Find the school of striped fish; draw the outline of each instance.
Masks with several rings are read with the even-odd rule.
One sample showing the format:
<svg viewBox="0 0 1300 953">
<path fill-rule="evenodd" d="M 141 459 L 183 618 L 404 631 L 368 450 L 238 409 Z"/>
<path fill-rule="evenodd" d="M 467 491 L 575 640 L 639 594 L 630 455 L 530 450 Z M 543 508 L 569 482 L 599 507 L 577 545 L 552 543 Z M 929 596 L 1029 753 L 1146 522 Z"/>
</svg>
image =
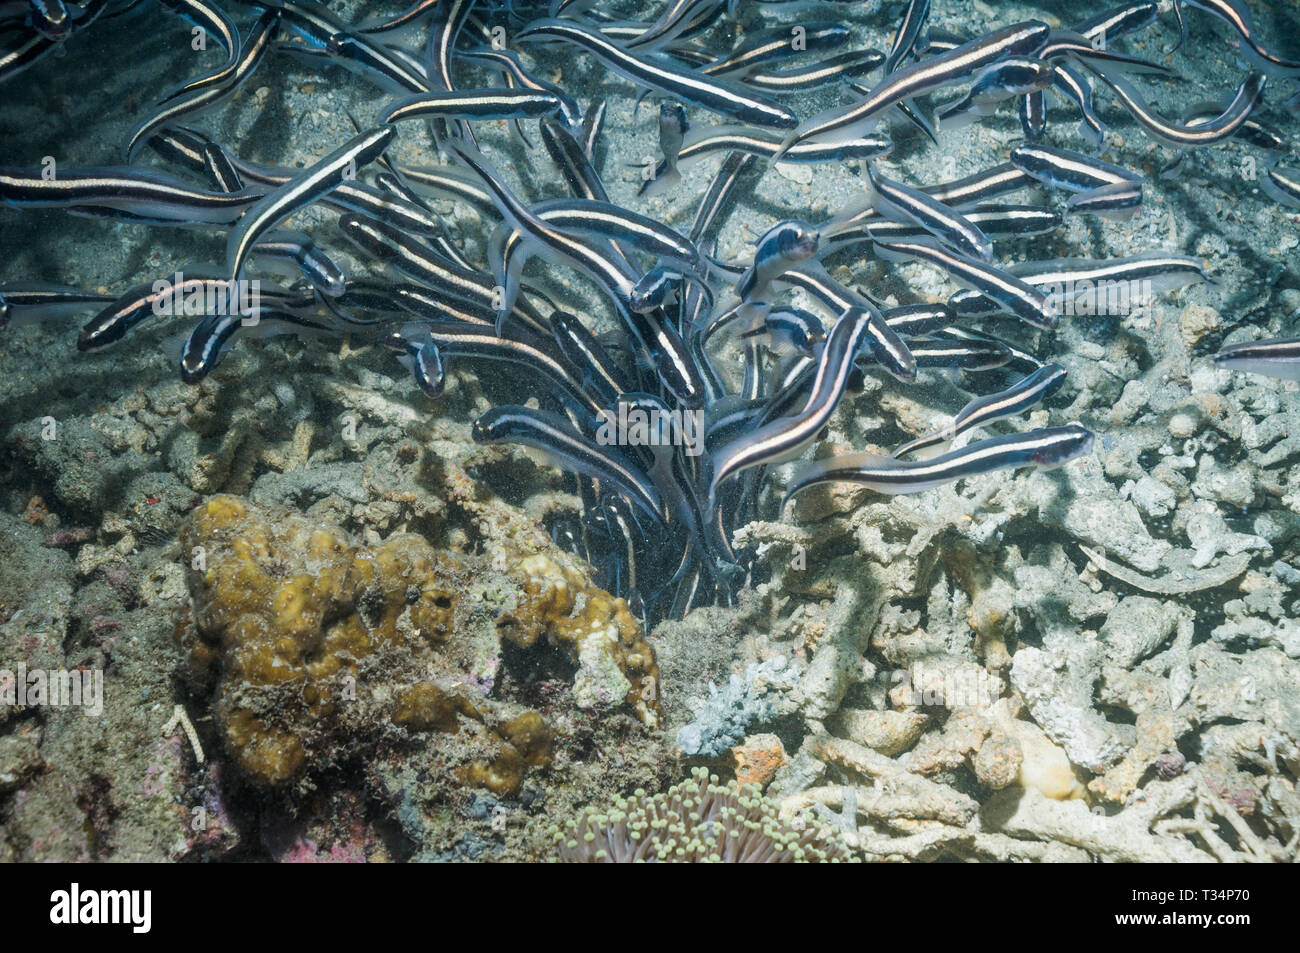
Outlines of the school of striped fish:
<svg viewBox="0 0 1300 953">
<path fill-rule="evenodd" d="M 1095 434 L 1079 424 L 1020 430 L 950 446 L 969 430 L 1024 416 L 1063 385 L 1050 336 L 1082 295 L 1108 282 L 1142 283 L 1163 294 L 1212 277 L 1201 260 L 1158 248 L 1124 259 L 1011 262 L 1005 244 L 1060 229 L 1065 216 L 1128 219 L 1159 182 L 1103 159 L 1102 100 L 1167 151 L 1172 175 L 1188 153 L 1232 140 L 1263 157 L 1259 185 L 1274 201 L 1300 209 L 1300 172 L 1277 162 L 1290 146 L 1281 125 L 1300 114 L 1300 65 L 1258 34 L 1244 0 L 1131 0 L 1063 28 L 1030 18 L 971 37 L 931 27 L 929 0 L 899 3 L 890 19 L 876 4 L 823 0 L 667 0 L 645 8 L 583 0 L 426 0 L 352 21 L 312 0 L 0 0 L 0 97 L 19 94 L 27 67 L 118 17 L 179 16 L 226 54 L 216 70 L 189 78 L 147 108 L 126 142 L 103 142 L 103 165 L 75 169 L 15 165 L 13 143 L 0 156 L 0 202 L 161 228 L 200 229 L 226 235 L 225 260 L 197 267 L 168 262 L 156 281 L 107 295 L 43 282 L 0 282 L 0 321 L 82 319 L 81 352 L 117 346 L 141 324 L 205 302 L 173 355 L 184 382 L 201 382 L 241 338 L 275 335 L 358 339 L 386 347 L 430 398 L 445 392 L 448 365 L 509 366 L 520 402 L 494 407 L 473 423 L 474 440 L 530 447 L 570 475 L 584 511 L 550 526 L 555 540 L 605 571 L 605 583 L 649 622 L 732 600 L 757 572 L 752 553 L 734 548 L 734 530 L 754 519 L 793 519 L 799 494 L 828 483 L 857 483 L 883 494 L 912 493 L 997 469 L 1058 467 L 1091 452 Z M 302 169 L 246 160 L 244 144 L 207 131 L 267 57 L 294 56 L 309 69 L 343 66 L 373 90 L 352 121 L 356 134 Z M 807 459 L 836 411 L 862 391 L 865 374 L 914 387 L 923 368 L 962 372 L 973 399 L 944 426 L 888 450 Z M 861 201 L 820 220 L 775 217 L 744 258 L 724 261 L 717 248 L 731 209 L 782 163 L 861 167 Z M 1175 117 L 1152 107 L 1146 84 L 1174 79 L 1167 65 L 1124 52 L 1125 39 L 1161 28 L 1185 34 L 1191 18 L 1208 18 L 1244 62 L 1239 84 L 1215 104 Z M 604 100 L 577 98 L 554 70 L 575 56 L 646 97 L 633 121 L 655 127 L 661 154 L 644 171 L 639 208 L 610 201 Z M 908 182 L 884 167 L 897 138 L 939 151 L 949 130 L 1003 113 L 1018 117 L 1023 141 L 959 181 Z M 832 276 L 829 260 L 921 263 L 957 288 L 945 301 L 891 305 Z M 1300 340 L 1268 339 L 1225 347 L 1212 361 L 1227 369 L 1300 381 Z M 681 191 L 681 168 L 711 156 L 720 162 L 686 229 L 653 217 L 654 197 Z M 486 224 L 480 247 L 456 242 L 432 200 L 470 205 Z M 565 191 L 531 195 L 510 171 L 519 164 L 556 170 Z M 590 281 L 600 296 L 578 303 L 530 259 Z M 1078 130 L 1046 142 L 1049 94 L 1079 119 Z M 316 205 L 330 211 L 310 233 L 293 227 L 295 216 Z M 396 141 L 416 144 L 428 161 L 404 164 L 391 155 Z M 806 115 L 811 90 L 838 104 Z M 371 266 L 354 272 L 337 263 L 343 251 Z M 509 128 L 509 150 L 483 131 Z M 1027 188 L 1048 202 L 1016 204 Z"/>
</svg>

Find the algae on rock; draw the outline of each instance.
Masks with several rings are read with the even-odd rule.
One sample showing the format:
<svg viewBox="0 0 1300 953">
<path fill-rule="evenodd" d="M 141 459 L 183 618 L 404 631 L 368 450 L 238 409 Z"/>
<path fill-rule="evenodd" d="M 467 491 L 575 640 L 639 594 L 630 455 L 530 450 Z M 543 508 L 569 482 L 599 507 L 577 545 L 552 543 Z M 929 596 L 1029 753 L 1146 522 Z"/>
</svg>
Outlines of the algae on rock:
<svg viewBox="0 0 1300 953">
<path fill-rule="evenodd" d="M 263 510 L 233 496 L 215 496 L 198 508 L 183 537 L 194 609 L 179 632 L 188 649 L 187 676 L 197 692 L 210 693 L 223 746 L 246 778 L 261 786 L 283 785 L 377 747 L 432 742 L 459 783 L 484 787 L 501 796 L 517 794 L 527 770 L 550 762 L 553 728 L 527 706 L 491 697 L 502 665 L 501 638 L 527 648 L 545 636 L 577 662 L 588 683 L 577 686 L 578 705 L 618 707 L 628 699 L 647 724 L 655 724 L 657 708 L 645 687 L 658 680 L 653 654 L 624 604 L 592 586 L 578 571 L 537 552 L 495 568 L 478 558 L 436 549 L 418 535 L 396 534 L 377 546 L 358 546 L 342 531 L 291 512 Z"/>
</svg>

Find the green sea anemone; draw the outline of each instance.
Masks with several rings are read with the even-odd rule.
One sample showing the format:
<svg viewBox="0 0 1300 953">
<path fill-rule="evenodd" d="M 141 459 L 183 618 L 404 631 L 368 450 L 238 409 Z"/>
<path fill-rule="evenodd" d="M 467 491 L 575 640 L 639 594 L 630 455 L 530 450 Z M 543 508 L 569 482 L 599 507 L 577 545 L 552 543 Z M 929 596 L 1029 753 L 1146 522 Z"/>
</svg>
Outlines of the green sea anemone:
<svg viewBox="0 0 1300 953">
<path fill-rule="evenodd" d="M 631 798 L 620 798 L 606 811 L 588 807 L 578 819 L 568 822 L 564 829 L 552 827 L 559 861 L 573 863 L 694 862 L 733 863 L 773 863 L 849 861 L 849 851 L 835 832 L 800 820 L 781 820 L 776 804 L 752 787 L 741 788 L 733 781 L 725 784 L 702 768 L 696 768 L 689 779 L 670 788 L 667 792 L 651 796 L 639 788 Z"/>
</svg>

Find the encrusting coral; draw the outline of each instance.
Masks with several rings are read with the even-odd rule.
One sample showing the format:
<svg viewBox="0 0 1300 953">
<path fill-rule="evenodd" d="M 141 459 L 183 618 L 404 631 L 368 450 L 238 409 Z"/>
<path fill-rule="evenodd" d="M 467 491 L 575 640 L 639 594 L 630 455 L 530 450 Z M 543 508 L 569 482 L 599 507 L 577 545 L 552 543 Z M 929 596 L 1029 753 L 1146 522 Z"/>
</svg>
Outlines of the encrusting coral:
<svg viewBox="0 0 1300 953">
<path fill-rule="evenodd" d="M 278 786 L 381 745 L 399 746 L 415 739 L 432 746 L 460 784 L 484 787 L 500 797 L 517 794 L 527 771 L 552 760 L 553 730 L 542 715 L 522 705 L 490 697 L 502 664 L 501 639 L 529 649 L 544 637 L 579 666 L 574 693 L 578 707 L 631 705 L 651 727 L 659 717 L 653 690 L 659 676 L 652 652 L 624 603 L 596 588 L 578 571 L 541 552 L 489 564 L 487 560 L 435 548 L 419 535 L 396 534 L 376 546 L 358 546 L 340 529 L 321 525 L 297 513 L 262 510 L 235 496 L 215 496 L 197 508 L 183 535 L 194 611 L 178 631 L 188 650 L 187 678 L 195 691 L 212 694 L 215 719 L 225 749 L 247 779 L 260 786 Z"/>
<path fill-rule="evenodd" d="M 582 571 L 563 556 L 536 553 L 514 561 L 512 574 L 522 575 L 521 592 L 514 608 L 497 621 L 504 636 L 521 648 L 531 648 L 543 635 L 550 644 L 564 648 L 581 664 L 574 684 L 579 706 L 608 705 L 616 701 L 605 687 L 622 675 L 630 685 L 624 695 L 643 722 L 654 728 L 659 722 L 658 670 L 651 647 L 642 637 L 642 630 L 623 598 L 616 598 L 591 584 Z"/>
<path fill-rule="evenodd" d="M 825 862 L 850 860 L 848 849 L 834 830 L 779 816 L 778 806 L 752 786 L 741 787 L 733 781 L 725 784 L 702 768 L 695 768 L 690 778 L 653 797 L 638 789 L 630 800 L 621 798 L 605 811 L 589 807 L 577 820 L 553 829 L 559 861 L 580 863 L 682 862 L 753 863 Z"/>
</svg>

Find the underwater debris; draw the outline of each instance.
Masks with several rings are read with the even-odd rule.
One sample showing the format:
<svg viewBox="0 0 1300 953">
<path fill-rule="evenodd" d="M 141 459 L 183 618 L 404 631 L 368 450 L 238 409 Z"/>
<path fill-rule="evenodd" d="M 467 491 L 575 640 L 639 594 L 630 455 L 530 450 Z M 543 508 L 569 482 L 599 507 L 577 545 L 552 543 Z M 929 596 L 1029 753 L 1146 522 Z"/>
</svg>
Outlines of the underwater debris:
<svg viewBox="0 0 1300 953">
<path fill-rule="evenodd" d="M 1188 578 L 1172 573 L 1159 578 L 1149 578 L 1108 560 L 1102 552 L 1079 545 L 1079 549 L 1087 556 L 1091 564 L 1101 571 L 1144 592 L 1166 595 L 1188 594 L 1225 585 L 1246 571 L 1250 558 L 1240 556 L 1226 560 L 1213 570 Z"/>
<path fill-rule="evenodd" d="M 784 657 L 779 656 L 761 663 L 748 665 L 743 675 L 733 673 L 721 689 L 709 684 L 710 696 L 695 720 L 679 729 L 676 736 L 677 743 L 687 755 L 713 757 L 742 742 L 751 723 L 769 720 L 790 709 L 789 703 L 783 704 L 782 696 L 796 684 L 802 672 L 798 665 L 789 665 Z"/>
<path fill-rule="evenodd" d="M 789 760 L 779 735 L 768 733 L 750 735 L 743 743 L 731 748 L 736 782 L 742 787 L 752 786 L 761 790 L 767 786 L 777 771 Z"/>
</svg>

